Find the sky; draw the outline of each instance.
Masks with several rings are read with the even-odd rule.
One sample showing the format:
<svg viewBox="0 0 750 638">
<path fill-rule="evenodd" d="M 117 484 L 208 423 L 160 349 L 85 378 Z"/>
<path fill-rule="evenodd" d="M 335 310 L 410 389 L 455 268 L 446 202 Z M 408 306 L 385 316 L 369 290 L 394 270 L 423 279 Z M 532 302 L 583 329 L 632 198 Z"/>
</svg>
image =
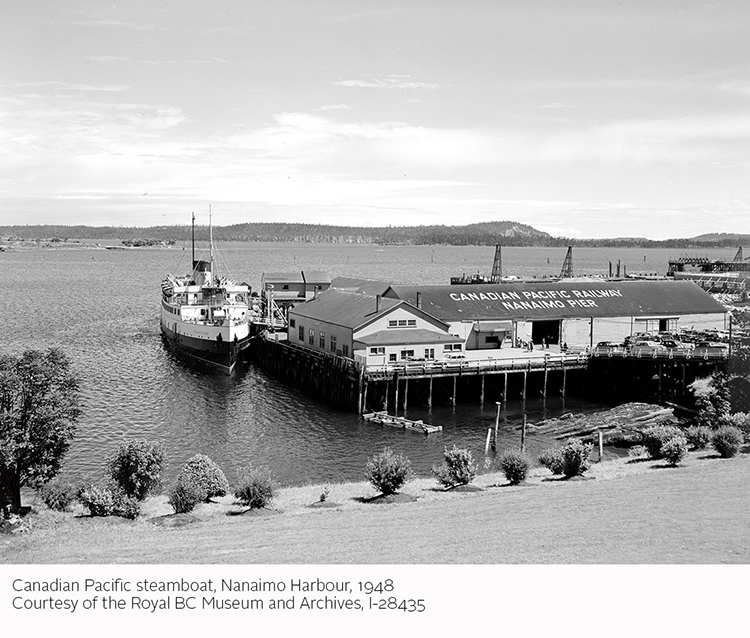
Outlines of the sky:
<svg viewBox="0 0 750 638">
<path fill-rule="evenodd" d="M 131 226 L 188 224 L 193 210 L 199 223 L 206 223 L 210 204 L 216 226 L 248 222 L 301 222 L 359 226 L 453 224 L 511 220 L 564 237 L 689 237 L 708 232 L 750 233 L 750 5 L 746 1 L 418 0 L 217 0 L 205 1 L 0 0 L 0 224 L 74 224 Z"/>
</svg>

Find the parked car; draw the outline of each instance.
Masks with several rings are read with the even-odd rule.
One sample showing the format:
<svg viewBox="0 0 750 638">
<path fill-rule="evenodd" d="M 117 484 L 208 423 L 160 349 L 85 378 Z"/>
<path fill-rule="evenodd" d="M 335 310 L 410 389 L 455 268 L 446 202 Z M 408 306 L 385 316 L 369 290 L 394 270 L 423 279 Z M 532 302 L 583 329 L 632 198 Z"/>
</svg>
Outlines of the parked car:
<svg viewBox="0 0 750 638">
<path fill-rule="evenodd" d="M 600 355 L 621 354 L 625 351 L 625 347 L 621 344 L 615 342 L 609 341 L 601 341 L 594 347 L 592 351 L 594 355 Z"/>
<path fill-rule="evenodd" d="M 716 342 L 702 341 L 697 343 L 692 353 L 696 356 L 714 355 L 723 356 L 728 356 L 729 350 L 729 345 L 724 343 Z"/>
<path fill-rule="evenodd" d="M 666 348 L 661 343 L 651 340 L 641 340 L 634 342 L 630 349 L 630 353 L 634 355 L 652 355 L 659 352 L 665 352 Z"/>
<path fill-rule="evenodd" d="M 670 339 L 662 339 L 661 345 L 668 350 L 672 351 L 676 351 L 685 352 L 693 349 L 695 344 L 689 343 L 684 343 Z"/>
</svg>

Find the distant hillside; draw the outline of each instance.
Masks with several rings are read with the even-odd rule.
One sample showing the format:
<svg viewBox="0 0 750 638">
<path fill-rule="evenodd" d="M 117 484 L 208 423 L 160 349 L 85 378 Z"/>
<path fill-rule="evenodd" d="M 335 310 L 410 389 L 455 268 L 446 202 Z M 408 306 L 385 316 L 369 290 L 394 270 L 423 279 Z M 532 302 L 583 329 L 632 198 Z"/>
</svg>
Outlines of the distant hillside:
<svg viewBox="0 0 750 638">
<path fill-rule="evenodd" d="M 643 238 L 577 239 L 551 236 L 528 225 L 510 221 L 496 221 L 462 225 L 451 225 L 367 227 L 296 223 L 246 223 L 214 228 L 214 238 L 219 241 L 393 244 L 428 245 L 432 244 L 461 245 L 546 246 L 610 247 L 627 247 L 697 249 L 750 246 L 750 235 L 722 233 L 706 234 L 691 238 L 677 238 L 657 241 Z M 99 241 L 146 245 L 190 240 L 190 226 L 163 226 L 139 227 L 41 225 L 37 226 L 0 226 L 0 241 L 21 241 L 58 242 L 70 240 Z M 196 239 L 203 242 L 209 238 L 207 226 L 196 227 Z"/>
</svg>

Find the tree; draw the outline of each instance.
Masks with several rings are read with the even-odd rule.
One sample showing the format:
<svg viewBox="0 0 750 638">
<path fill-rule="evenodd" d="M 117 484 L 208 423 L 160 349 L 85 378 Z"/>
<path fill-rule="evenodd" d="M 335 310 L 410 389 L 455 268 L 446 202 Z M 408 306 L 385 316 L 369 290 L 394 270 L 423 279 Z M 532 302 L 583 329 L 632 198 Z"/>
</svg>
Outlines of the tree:
<svg viewBox="0 0 750 638">
<path fill-rule="evenodd" d="M 0 355 L 0 509 L 10 505 L 13 512 L 21 511 L 20 491 L 22 486 L 39 487 L 54 477 L 75 433 L 79 413 L 79 386 L 70 369 L 70 360 L 60 349 L 52 348 L 47 351 L 27 350 L 19 357 Z"/>
</svg>

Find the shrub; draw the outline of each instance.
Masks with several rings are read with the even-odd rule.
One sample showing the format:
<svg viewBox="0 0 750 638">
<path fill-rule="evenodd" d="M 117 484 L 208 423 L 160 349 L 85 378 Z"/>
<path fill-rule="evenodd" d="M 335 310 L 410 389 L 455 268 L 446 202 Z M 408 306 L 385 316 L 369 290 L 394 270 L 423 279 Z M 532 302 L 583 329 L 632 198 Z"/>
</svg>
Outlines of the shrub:
<svg viewBox="0 0 750 638">
<path fill-rule="evenodd" d="M 731 426 L 722 426 L 713 433 L 712 440 L 712 445 L 722 458 L 730 458 L 736 456 L 742 446 L 744 439 L 742 431 L 735 427 Z"/>
<path fill-rule="evenodd" d="M 666 459 L 670 465 L 677 466 L 683 459 L 687 453 L 688 449 L 687 439 L 683 436 L 674 436 L 662 444 L 661 449 L 661 453 L 664 459 Z"/>
<path fill-rule="evenodd" d="M 589 456 L 593 448 L 592 444 L 583 442 L 579 440 L 571 440 L 562 448 L 563 470 L 563 475 L 568 478 L 584 474 L 589 467 Z"/>
<path fill-rule="evenodd" d="M 140 513 L 140 504 L 138 500 L 126 494 L 116 485 L 111 483 L 93 484 L 85 486 L 78 492 L 78 499 L 89 511 L 92 516 L 100 516 L 104 517 L 115 515 L 131 519 L 136 518 Z"/>
<path fill-rule="evenodd" d="M 61 481 L 57 479 L 53 479 L 42 487 L 40 491 L 40 495 L 44 503 L 51 509 L 64 512 L 77 497 L 78 489 L 75 485 Z"/>
<path fill-rule="evenodd" d="M 150 443 L 144 440 L 137 440 L 123 443 L 108 460 L 109 473 L 113 480 L 126 495 L 131 496 L 140 501 L 158 488 L 164 459 L 163 445 L 159 443 Z"/>
<path fill-rule="evenodd" d="M 661 449 L 663 444 L 668 440 L 676 436 L 682 435 L 682 430 L 674 426 L 660 425 L 647 428 L 642 431 L 643 437 L 643 443 L 652 459 L 659 459 L 663 458 Z"/>
<path fill-rule="evenodd" d="M 127 495 L 116 487 L 112 489 L 115 503 L 114 514 L 131 520 L 137 518 L 140 514 L 141 504 L 139 500 L 132 496 Z"/>
<path fill-rule="evenodd" d="M 696 450 L 701 450 L 706 448 L 709 444 L 711 442 L 712 430 L 705 426 L 690 426 L 685 432 L 686 438 L 689 446 Z"/>
<path fill-rule="evenodd" d="M 385 495 L 395 494 L 408 481 L 414 476 L 409 459 L 401 454 L 395 454 L 390 448 L 386 448 L 380 453 L 375 455 L 368 460 L 365 470 L 365 478 L 379 491 Z"/>
<path fill-rule="evenodd" d="M 637 458 L 645 456 L 647 453 L 645 446 L 641 445 L 634 445 L 628 449 L 628 456 L 632 458 Z"/>
<path fill-rule="evenodd" d="M 526 479 L 530 463 L 528 456 L 524 453 L 518 450 L 508 450 L 501 455 L 498 460 L 499 465 L 511 485 L 517 485 Z"/>
<path fill-rule="evenodd" d="M 110 516 L 114 514 L 115 510 L 115 496 L 111 486 L 107 485 L 99 485 L 93 484 L 84 487 L 79 491 L 78 498 L 82 504 L 86 507 L 92 516 Z"/>
<path fill-rule="evenodd" d="M 443 454 L 444 458 L 442 465 L 438 466 L 433 466 L 432 470 L 440 484 L 447 488 L 453 487 L 459 485 L 466 485 L 472 482 L 476 476 L 477 472 L 477 467 L 473 460 L 471 452 L 467 449 L 459 448 L 454 445 L 450 450 L 446 447 Z"/>
<path fill-rule="evenodd" d="M 244 504 L 252 509 L 266 507 L 275 496 L 275 488 L 274 483 L 269 471 L 265 468 L 257 468 L 247 467 L 239 472 L 239 481 L 234 493 L 236 497 Z"/>
<path fill-rule="evenodd" d="M 720 421 L 720 426 L 731 426 L 737 428 L 742 432 L 745 439 L 750 438 L 750 413 L 738 412 L 733 414 L 722 417 Z"/>
<path fill-rule="evenodd" d="M 197 454 L 188 460 L 182 468 L 178 477 L 178 481 L 182 479 L 193 483 L 204 490 L 205 494 L 203 501 L 214 497 L 221 497 L 226 495 L 229 490 L 229 484 L 223 471 L 207 455 Z"/>
<path fill-rule="evenodd" d="M 538 456 L 538 462 L 543 466 L 550 470 L 555 475 L 562 475 L 564 468 L 562 449 L 558 447 L 544 449 Z"/>
<path fill-rule="evenodd" d="M 202 485 L 191 477 L 180 475 L 170 490 L 168 500 L 175 513 L 186 513 L 190 512 L 195 508 L 197 504 L 207 499 L 206 491 Z"/>
</svg>

